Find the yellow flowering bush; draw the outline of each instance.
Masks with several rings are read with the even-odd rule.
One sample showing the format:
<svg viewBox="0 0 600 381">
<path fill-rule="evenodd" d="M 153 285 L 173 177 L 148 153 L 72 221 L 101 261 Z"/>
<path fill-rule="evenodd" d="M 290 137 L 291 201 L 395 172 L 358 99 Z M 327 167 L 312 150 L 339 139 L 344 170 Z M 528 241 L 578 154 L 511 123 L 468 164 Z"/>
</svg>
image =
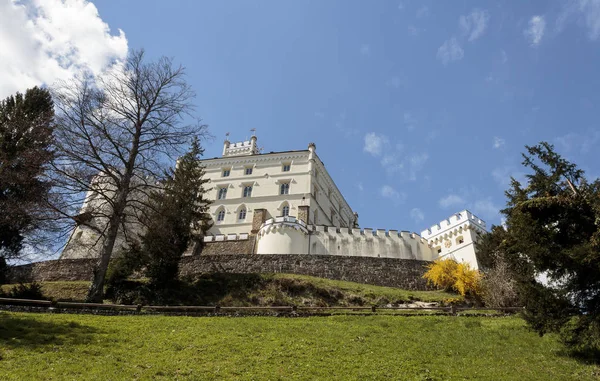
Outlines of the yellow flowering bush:
<svg viewBox="0 0 600 381">
<path fill-rule="evenodd" d="M 481 294 L 481 276 L 478 270 L 470 268 L 469 263 L 459 263 L 452 259 L 446 259 L 444 260 L 437 260 L 427 266 L 428 270 L 423 276 L 429 283 L 434 285 L 447 291 L 454 291 L 463 296 L 469 295 L 474 296 Z"/>
</svg>

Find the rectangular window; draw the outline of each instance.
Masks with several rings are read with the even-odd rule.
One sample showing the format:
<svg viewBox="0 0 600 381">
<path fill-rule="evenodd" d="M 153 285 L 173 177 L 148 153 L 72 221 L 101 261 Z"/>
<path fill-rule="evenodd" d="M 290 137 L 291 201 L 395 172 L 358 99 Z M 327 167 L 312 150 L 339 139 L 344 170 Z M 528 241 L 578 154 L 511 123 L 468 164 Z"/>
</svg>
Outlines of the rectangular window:
<svg viewBox="0 0 600 381">
<path fill-rule="evenodd" d="M 245 170 L 245 175 L 251 175 L 253 171 L 253 168 L 251 167 L 246 167 Z"/>
<path fill-rule="evenodd" d="M 285 164 L 283 164 L 282 171 L 285 172 L 289 172 L 291 168 L 291 164 L 287 163 Z"/>
<path fill-rule="evenodd" d="M 280 195 L 285 195 L 289 194 L 289 188 L 290 184 L 287 182 L 285 183 L 281 183 L 280 188 Z"/>
<path fill-rule="evenodd" d="M 230 169 L 229 168 L 227 169 L 223 169 L 222 173 L 222 177 L 229 177 L 230 173 Z"/>
<path fill-rule="evenodd" d="M 243 192 L 243 197 L 251 197 L 252 191 L 252 186 L 250 185 L 246 186 L 245 185 Z"/>
<path fill-rule="evenodd" d="M 223 188 L 219 188 L 218 193 L 218 199 L 221 200 L 226 199 L 227 191 L 227 187 L 221 187 Z"/>
</svg>

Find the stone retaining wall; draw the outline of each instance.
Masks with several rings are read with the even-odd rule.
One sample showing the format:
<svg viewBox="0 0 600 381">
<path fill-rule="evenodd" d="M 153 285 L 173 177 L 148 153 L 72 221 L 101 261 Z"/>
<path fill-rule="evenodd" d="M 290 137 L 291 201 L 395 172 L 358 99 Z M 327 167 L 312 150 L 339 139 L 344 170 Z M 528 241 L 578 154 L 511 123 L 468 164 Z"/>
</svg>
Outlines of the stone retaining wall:
<svg viewBox="0 0 600 381">
<path fill-rule="evenodd" d="M 237 254 L 219 254 L 217 255 L 203 255 L 183 258 L 180 267 L 180 275 L 185 276 L 192 276 L 198 274 L 216 272 L 241 273 L 287 273 L 307 275 L 337 280 L 342 280 L 375 285 L 396 287 L 412 290 L 424 290 L 428 289 L 426 282 L 422 277 L 425 271 L 424 266 L 429 263 L 425 261 L 388 258 L 317 255 L 259 255 Z M 92 268 L 95 262 L 89 259 L 72 259 L 41 262 L 14 267 L 9 274 L 9 280 L 13 282 L 90 280 L 92 276 Z"/>
</svg>

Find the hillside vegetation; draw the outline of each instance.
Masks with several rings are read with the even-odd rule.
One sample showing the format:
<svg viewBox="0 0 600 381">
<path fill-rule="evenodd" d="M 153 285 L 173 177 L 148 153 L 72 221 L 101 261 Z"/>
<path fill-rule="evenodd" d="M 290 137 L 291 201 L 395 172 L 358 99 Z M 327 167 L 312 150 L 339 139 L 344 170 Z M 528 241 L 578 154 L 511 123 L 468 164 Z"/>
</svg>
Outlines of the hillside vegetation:
<svg viewBox="0 0 600 381">
<path fill-rule="evenodd" d="M 458 298 L 455 294 L 436 291 L 411 291 L 388 287 L 384 287 L 291 274 L 208 274 L 200 277 L 179 293 L 180 304 L 235 306 L 265 306 L 284 305 L 327 306 L 351 306 L 401 304 L 414 301 L 437 302 Z M 41 282 L 42 292 L 49 299 L 65 301 L 84 301 L 90 282 Z M 125 296 L 120 302 L 129 303 L 136 302 Z M 6 291 L 12 286 L 4 285 L 2 289 Z"/>
<path fill-rule="evenodd" d="M 235 318 L 211 317 L 123 316 L 5 313 L 0 312 L 0 380 L 125 379 L 148 380 L 402 380 L 598 380 L 600 367 L 583 363 L 566 356 L 554 335 L 540 336 L 525 327 L 524 321 L 517 317 L 377 316 L 342 316 L 298 318 L 251 317 Z"/>
</svg>

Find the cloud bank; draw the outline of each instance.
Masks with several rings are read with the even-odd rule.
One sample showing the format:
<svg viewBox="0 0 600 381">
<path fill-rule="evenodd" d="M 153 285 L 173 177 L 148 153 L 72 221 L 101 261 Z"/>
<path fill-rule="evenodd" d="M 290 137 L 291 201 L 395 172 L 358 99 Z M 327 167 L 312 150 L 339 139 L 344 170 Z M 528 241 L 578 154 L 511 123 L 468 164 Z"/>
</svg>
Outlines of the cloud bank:
<svg viewBox="0 0 600 381">
<path fill-rule="evenodd" d="M 111 34 L 110 28 L 101 18 L 96 7 L 91 2 L 84 0 L 32 0 L 28 1 L 0 1 L 0 73 L 0 99 L 19 91 L 24 92 L 27 88 L 37 85 L 52 85 L 56 80 L 67 79 L 80 72 L 87 71 L 95 75 L 100 73 L 126 57 L 128 49 L 128 42 L 123 31 L 119 29 L 116 35 Z"/>
</svg>

